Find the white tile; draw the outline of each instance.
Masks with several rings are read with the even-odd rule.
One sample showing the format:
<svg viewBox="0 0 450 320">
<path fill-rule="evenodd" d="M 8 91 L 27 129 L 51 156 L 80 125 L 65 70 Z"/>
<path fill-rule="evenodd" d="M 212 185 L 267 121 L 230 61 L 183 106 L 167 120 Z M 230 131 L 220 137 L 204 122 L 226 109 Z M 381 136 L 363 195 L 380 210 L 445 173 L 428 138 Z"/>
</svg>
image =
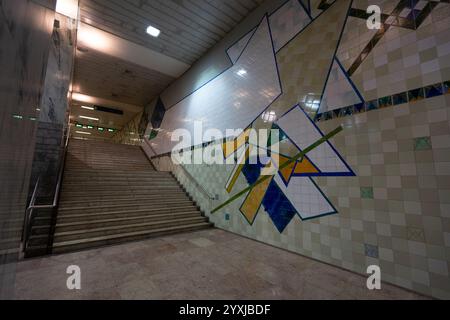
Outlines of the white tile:
<svg viewBox="0 0 450 320">
<path fill-rule="evenodd" d="M 235 63 L 243 51 L 245 47 L 248 43 L 252 35 L 255 30 L 252 30 L 245 35 L 231 47 L 227 49 L 227 53 L 233 63 Z"/>
<path fill-rule="evenodd" d="M 276 123 L 296 145 L 301 150 L 305 149 L 320 139 L 322 135 L 318 130 L 305 112 L 298 106 L 292 109 L 277 121 Z M 315 164 L 317 168 L 323 172 L 332 173 L 341 173 L 348 174 L 351 172 L 346 164 L 342 161 L 334 150 L 329 142 L 325 142 L 314 149 L 307 154 L 308 158 Z"/>
<path fill-rule="evenodd" d="M 448 272 L 448 265 L 446 261 L 439 260 L 433 259 L 428 259 L 428 263 L 429 271 L 446 277 L 449 275 Z"/>
<path fill-rule="evenodd" d="M 322 113 L 344 107 L 363 102 L 359 96 L 347 77 L 344 73 L 337 60 L 335 60 L 328 78 L 326 86 L 319 110 L 319 113 Z"/>
<path fill-rule="evenodd" d="M 325 214 L 335 213 L 335 210 L 316 186 L 312 182 L 309 178 L 301 177 L 292 177 L 287 187 L 278 174 L 274 179 L 281 190 L 286 196 L 302 218 L 302 219 L 306 219 Z"/>
<path fill-rule="evenodd" d="M 167 111 L 162 122 L 160 134 L 151 141 L 151 145 L 158 154 L 169 152 L 177 145 L 178 141 L 171 141 L 171 133 L 177 129 L 184 129 L 194 135 L 194 121 L 201 121 L 203 126 L 203 132 L 209 129 L 217 129 L 225 135 L 227 129 L 243 129 L 256 119 L 259 114 L 270 105 L 281 92 L 277 69 L 271 41 L 267 19 L 264 19 L 260 25 L 236 64 L 213 80 L 190 95 Z M 201 136 L 199 143 L 206 142 Z"/>
<path fill-rule="evenodd" d="M 306 12 L 298 0 L 290 0 L 270 16 L 269 20 L 273 38 L 274 46 L 276 52 L 297 34 L 306 27 L 311 20 Z"/>
<path fill-rule="evenodd" d="M 450 135 L 442 135 L 440 136 L 432 136 L 431 139 L 433 148 L 435 149 L 450 148 Z"/>
</svg>

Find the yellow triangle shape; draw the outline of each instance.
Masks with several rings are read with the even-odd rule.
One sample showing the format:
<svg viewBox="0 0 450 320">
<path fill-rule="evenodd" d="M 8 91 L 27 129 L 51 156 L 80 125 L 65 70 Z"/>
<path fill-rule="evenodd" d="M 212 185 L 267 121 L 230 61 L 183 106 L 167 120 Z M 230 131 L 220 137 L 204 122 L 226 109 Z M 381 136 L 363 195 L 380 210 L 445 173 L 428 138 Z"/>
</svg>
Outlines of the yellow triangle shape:
<svg viewBox="0 0 450 320">
<path fill-rule="evenodd" d="M 250 132 L 251 128 L 248 128 L 236 138 L 230 141 L 224 142 L 222 145 L 223 153 L 225 158 L 227 158 L 232 154 L 236 152 L 243 144 L 247 142 Z"/>
<path fill-rule="evenodd" d="M 302 159 L 302 161 L 298 161 L 296 164 L 294 171 L 295 174 L 315 173 L 317 173 L 319 172 L 314 166 L 310 160 L 305 157 L 305 158 Z"/>
</svg>

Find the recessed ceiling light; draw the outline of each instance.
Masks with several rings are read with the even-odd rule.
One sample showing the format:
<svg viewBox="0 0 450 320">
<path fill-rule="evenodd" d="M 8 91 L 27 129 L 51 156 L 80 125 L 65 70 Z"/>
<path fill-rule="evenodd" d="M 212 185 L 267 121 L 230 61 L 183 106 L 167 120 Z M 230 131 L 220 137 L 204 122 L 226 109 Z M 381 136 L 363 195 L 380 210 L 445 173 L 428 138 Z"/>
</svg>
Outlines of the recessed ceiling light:
<svg viewBox="0 0 450 320">
<path fill-rule="evenodd" d="M 237 75 L 242 76 L 243 76 L 248 73 L 247 72 L 245 69 L 239 69 L 241 70 L 237 71 Z"/>
<path fill-rule="evenodd" d="M 76 133 L 80 134 L 91 135 L 91 133 L 89 132 L 80 131 L 76 131 Z"/>
<path fill-rule="evenodd" d="M 95 121 L 99 121 L 99 118 L 90 117 L 86 116 L 79 116 L 79 118 L 90 120 Z"/>
<path fill-rule="evenodd" d="M 94 107 L 86 106 L 81 106 L 81 108 L 89 110 L 95 110 Z"/>
<path fill-rule="evenodd" d="M 146 32 L 150 35 L 154 37 L 158 37 L 160 34 L 160 30 L 152 26 L 148 26 L 146 30 Z"/>
</svg>

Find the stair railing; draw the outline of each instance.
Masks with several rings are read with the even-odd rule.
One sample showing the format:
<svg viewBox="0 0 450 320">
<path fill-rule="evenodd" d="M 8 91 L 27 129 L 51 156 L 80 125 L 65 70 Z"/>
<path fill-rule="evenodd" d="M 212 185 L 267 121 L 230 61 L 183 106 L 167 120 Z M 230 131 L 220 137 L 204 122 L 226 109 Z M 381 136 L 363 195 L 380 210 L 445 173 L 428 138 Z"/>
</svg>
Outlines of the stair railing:
<svg viewBox="0 0 450 320">
<path fill-rule="evenodd" d="M 60 193 L 65 165 L 65 161 L 69 142 L 70 134 L 69 128 L 66 134 L 63 152 L 62 156 L 62 160 L 59 167 L 57 183 L 55 190 L 54 198 L 52 204 L 46 205 L 35 205 L 39 183 L 41 179 L 41 175 L 37 180 L 29 205 L 26 210 L 25 215 L 23 231 L 22 236 L 22 252 L 25 252 L 28 247 L 29 240 L 31 231 L 31 224 L 33 220 L 34 216 L 34 210 L 43 209 L 54 209 L 58 207 Z"/>
<path fill-rule="evenodd" d="M 212 207 L 211 202 L 215 200 L 218 200 L 216 196 L 210 194 L 196 178 L 189 173 L 189 171 L 180 164 L 180 165 L 175 166 L 181 168 L 182 171 L 187 178 L 205 195 L 209 202 L 210 206 L 211 207 Z M 156 168 L 156 167 L 153 163 L 152 159 L 159 158 L 166 156 L 170 157 L 170 153 L 159 155 L 149 158 L 153 166 Z M 152 147 L 149 141 L 145 138 L 144 137 L 144 142 L 145 140 L 146 144 L 154 154 L 156 154 L 155 150 Z M 172 169 L 172 175 L 178 180 L 173 171 Z"/>
<path fill-rule="evenodd" d="M 198 181 L 198 180 L 189 173 L 188 170 L 181 165 L 177 166 L 182 169 L 183 173 L 196 185 L 209 200 L 217 200 L 216 197 L 216 196 L 211 195 Z"/>
</svg>

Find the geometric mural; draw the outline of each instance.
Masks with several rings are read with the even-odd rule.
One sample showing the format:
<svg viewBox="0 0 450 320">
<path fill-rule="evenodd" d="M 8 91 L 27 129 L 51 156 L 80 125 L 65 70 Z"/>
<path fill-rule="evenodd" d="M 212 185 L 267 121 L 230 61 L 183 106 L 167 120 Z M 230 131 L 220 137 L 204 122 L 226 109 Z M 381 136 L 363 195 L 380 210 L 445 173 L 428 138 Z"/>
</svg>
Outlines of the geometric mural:
<svg viewBox="0 0 450 320">
<path fill-rule="evenodd" d="M 232 66 L 223 73 L 226 77 L 241 66 L 242 58 L 275 62 L 280 91 L 274 99 L 270 99 L 251 120 L 239 124 L 244 133 L 239 137 L 229 137 L 222 146 L 225 158 L 233 157 L 239 161 L 232 168 L 219 165 L 184 166 L 216 196 L 216 200 L 205 199 L 195 187 L 191 187 L 207 213 L 219 213 L 211 217 L 219 227 L 358 272 L 364 272 L 366 265 L 380 262 L 387 281 L 434 296 L 449 298 L 450 290 L 448 279 L 449 261 L 445 254 L 450 242 L 448 218 L 448 188 L 442 193 L 438 188 L 450 173 L 449 168 L 436 165 L 435 153 L 444 161 L 448 161 L 448 126 L 447 119 L 450 84 L 448 80 L 450 1 L 414 0 L 289 0 L 271 13 L 227 50 Z M 279 129 L 278 149 L 261 160 L 251 152 L 265 152 L 267 148 L 246 139 L 249 129 Z M 367 30 L 366 25 L 366 7 L 371 4 L 381 5 L 381 30 Z M 318 141 L 338 124 L 345 123 L 346 138 L 329 139 L 303 155 L 303 149 Z M 228 83 L 222 87 L 214 86 L 215 97 L 205 110 L 216 109 L 214 104 L 237 94 L 228 90 Z M 232 105 L 221 121 L 241 121 L 242 107 L 237 113 Z M 258 91 L 264 96 L 264 86 L 252 87 L 243 76 L 242 83 L 250 93 Z M 263 46 L 268 45 L 273 52 L 253 50 L 256 39 Z M 310 222 L 304 221 L 335 213 L 338 209 L 341 215 Z M 269 162 L 276 168 L 269 175 L 262 175 Z M 273 73 L 260 73 L 256 78 L 273 77 Z M 355 175 L 354 169 L 361 178 L 347 179 L 339 177 Z M 422 176 L 436 183 L 421 183 Z M 231 201 L 236 201 L 234 205 L 222 210 Z M 337 179 L 319 179 L 323 176 Z M 249 66 L 246 73 L 254 72 Z"/>
<path fill-rule="evenodd" d="M 312 178 L 322 176 L 352 176 L 356 175 L 328 140 L 321 144 L 302 157 L 286 166 L 290 159 L 325 136 L 302 107 L 307 107 L 305 103 L 301 106 L 298 102 L 271 124 L 271 129 L 279 129 L 281 141 L 277 141 L 279 154 L 270 153 L 270 160 L 263 163 L 257 152 L 251 152 L 265 147 L 250 144 L 246 139 L 249 131 L 245 131 L 233 141 L 223 143 L 222 148 L 225 159 L 235 152 L 239 160 L 229 178 L 225 187 L 228 193 L 232 192 L 234 184 L 241 173 L 249 185 L 254 185 L 247 194 L 240 207 L 240 211 L 249 224 L 253 224 L 262 205 L 280 234 L 297 214 L 302 221 L 338 212 Z M 344 87 L 349 94 L 343 96 L 342 103 L 363 101 L 343 73 L 338 62 L 334 57 L 345 22 L 346 13 L 341 11 L 349 8 L 350 1 L 342 1 L 326 14 L 314 20 L 305 27 L 300 23 L 298 28 L 301 32 L 281 45 L 284 46 L 277 55 L 280 73 L 280 81 L 283 92 L 269 108 L 279 113 L 304 92 L 315 92 L 320 106 L 322 89 L 325 91 L 325 100 L 332 92 Z M 301 60 L 300 52 L 305 54 L 305 48 L 310 43 L 316 46 L 322 45 L 321 52 L 317 57 L 322 59 L 319 67 L 314 68 L 315 75 L 309 76 L 308 61 L 305 61 L 304 67 L 297 70 L 289 67 L 289 61 L 293 56 Z M 329 32 L 327 45 L 308 36 L 313 33 L 318 34 L 320 30 Z M 260 183 L 263 177 L 262 170 L 274 164 L 277 172 Z M 295 86 L 289 85 L 292 79 L 305 79 L 305 84 L 297 82 Z M 288 9 L 282 11 L 289 17 L 298 16 Z M 304 8 L 296 2 L 298 10 L 306 12 Z M 271 26 L 272 38 L 276 41 L 272 34 L 277 34 Z M 335 86 L 336 78 L 342 81 Z M 337 103 L 330 98 L 331 103 Z"/>
<path fill-rule="evenodd" d="M 299 1 L 289 1 L 268 17 L 270 35 L 278 69 L 281 92 L 266 108 L 279 115 L 277 120 L 271 123 L 271 128 L 280 130 L 281 134 L 278 149 L 280 154 L 269 153 L 270 160 L 263 163 L 259 156 L 259 152 L 254 153 L 250 151 L 264 151 L 260 145 L 251 145 L 248 140 L 249 131 L 245 130 L 240 136 L 231 141 L 223 143 L 222 148 L 224 159 L 234 155 L 238 161 L 224 187 L 230 195 L 238 178 L 242 173 L 250 187 L 239 209 L 249 224 L 253 224 L 262 205 L 276 228 L 281 234 L 296 215 L 303 220 L 312 219 L 337 212 L 334 206 L 316 184 L 312 177 L 325 176 L 354 176 L 355 174 L 328 140 L 321 144 L 297 160 L 292 162 L 292 158 L 325 136 L 312 120 L 320 107 L 329 110 L 349 104 L 362 103 L 363 99 L 335 56 L 341 35 L 344 28 L 351 1 L 340 1 L 316 19 L 311 19 L 307 10 Z M 260 26 L 247 34 L 226 51 L 235 66 L 248 48 Z M 261 171 L 272 165 L 276 167 L 276 173 L 268 176 Z M 258 117 L 247 128 L 258 129 Z M 214 212 L 228 203 L 230 200 L 212 211 Z"/>
<path fill-rule="evenodd" d="M 238 153 L 239 158 L 244 158 L 232 172 L 229 181 L 234 181 L 241 172 L 250 186 L 256 183 L 262 176 L 261 170 L 273 163 L 278 170 L 276 174 L 251 189 L 240 207 L 240 211 L 249 223 L 252 225 L 262 205 L 280 234 L 297 214 L 302 220 L 306 220 L 338 212 L 316 184 L 311 177 L 324 176 L 354 176 L 355 174 L 334 148 L 328 140 L 318 146 L 298 160 L 280 169 L 281 165 L 289 160 L 291 156 L 280 153 L 275 157 L 272 151 L 270 162 L 263 165 L 257 153 L 245 152 L 249 149 L 261 147 L 248 144 L 239 143 L 233 144 L 223 143 L 224 158 L 231 155 L 230 148 Z M 320 130 L 298 104 L 274 123 L 272 128 L 281 131 L 279 144 L 283 144 L 283 148 L 276 148 L 280 150 L 293 150 L 296 155 L 324 136 Z M 234 187 L 227 182 L 226 190 L 230 193 Z M 241 140 L 246 135 L 245 131 L 236 141 Z"/>
<path fill-rule="evenodd" d="M 166 111 L 160 127 L 158 136 L 149 142 L 157 154 L 172 152 L 175 146 L 182 148 L 192 145 L 180 146 L 177 141 L 171 141 L 172 132 L 179 129 L 186 129 L 193 137 L 197 122 L 201 123 L 204 132 L 210 129 L 219 130 L 225 134 L 228 129 L 236 129 L 245 128 L 251 122 L 279 96 L 281 91 L 268 20 L 265 15 L 245 46 L 244 50 L 233 65 L 222 73 L 171 107 Z M 200 137 L 196 144 L 208 142 L 205 137 Z"/>
<path fill-rule="evenodd" d="M 327 83 L 318 112 L 319 114 L 334 110 L 346 106 L 358 104 L 365 101 L 357 89 L 337 58 L 335 58 Z"/>
</svg>

